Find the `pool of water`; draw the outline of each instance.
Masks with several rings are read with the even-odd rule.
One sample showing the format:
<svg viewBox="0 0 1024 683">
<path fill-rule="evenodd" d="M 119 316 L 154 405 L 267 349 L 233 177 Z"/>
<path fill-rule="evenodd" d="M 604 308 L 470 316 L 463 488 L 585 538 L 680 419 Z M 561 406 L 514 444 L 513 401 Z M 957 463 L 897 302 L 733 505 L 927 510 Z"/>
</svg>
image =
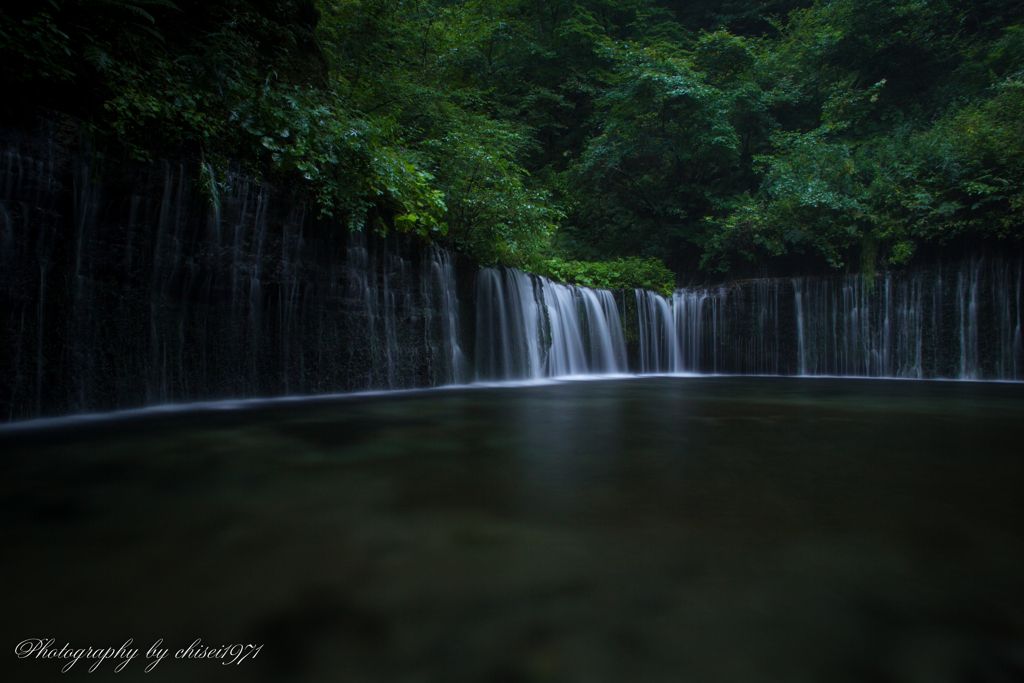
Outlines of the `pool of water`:
<svg viewBox="0 0 1024 683">
<path fill-rule="evenodd" d="M 471 387 L 387 395 L 248 404 L 235 410 L 204 408 L 0 430 L 0 569 L 5 680 L 137 679 L 151 662 L 146 652 L 159 638 L 170 652 L 144 681 L 776 681 L 999 682 L 1024 680 L 1024 384 L 878 380 L 714 377 L 651 377 L 510 387 Z M 17 658 L 13 648 L 29 638 L 55 639 L 54 647 L 118 647 L 131 637 L 140 654 L 117 675 L 110 659 L 88 675 L 86 658 L 61 675 L 67 659 Z M 226 667 L 219 659 L 174 659 L 198 637 L 203 645 L 262 644 L 256 657 Z"/>
</svg>

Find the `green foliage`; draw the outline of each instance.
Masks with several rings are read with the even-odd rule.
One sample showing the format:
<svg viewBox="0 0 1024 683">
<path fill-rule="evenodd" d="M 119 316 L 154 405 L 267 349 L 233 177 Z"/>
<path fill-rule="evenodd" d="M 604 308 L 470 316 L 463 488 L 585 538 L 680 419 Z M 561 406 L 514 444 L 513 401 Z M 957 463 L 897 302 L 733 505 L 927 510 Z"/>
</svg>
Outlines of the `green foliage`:
<svg viewBox="0 0 1024 683">
<path fill-rule="evenodd" d="M 43 63 L 35 77 L 44 77 L 43 68 L 63 78 L 94 82 L 91 94 L 103 101 L 99 111 L 90 112 L 98 134 L 116 136 L 134 158 L 149 162 L 157 152 L 201 157 L 200 174 L 217 175 L 210 163 L 230 159 L 249 165 L 255 171 L 303 188 L 315 199 L 322 215 L 348 215 L 352 225 L 361 226 L 372 211 L 378 218 L 372 222 L 377 230 L 415 231 L 427 238 L 446 231 L 444 193 L 415 152 L 406 146 L 401 128 L 392 117 L 354 110 L 340 92 L 318 83 L 318 48 L 311 47 L 311 26 L 303 26 L 302 10 L 312 10 L 310 3 L 281 3 L 262 9 L 241 1 L 214 3 L 203 9 L 183 4 L 182 11 L 194 11 L 186 25 L 179 24 L 182 12 L 168 0 L 134 0 L 133 4 L 110 0 L 70 1 L 62 15 L 68 34 L 54 27 L 53 49 L 40 55 L 61 53 L 66 59 L 55 66 Z M 128 18 L 117 31 L 108 31 L 103 22 L 122 15 Z M 43 14 L 22 21 L 27 26 L 39 24 L 50 16 Z M 79 55 L 86 59 L 77 74 L 70 69 Z M 200 185 L 210 190 L 211 181 L 201 179 Z M 101 13 L 89 18 L 86 9 Z M 149 10 L 163 10 L 159 18 Z"/>
<path fill-rule="evenodd" d="M 1024 81 L 1009 79 L 995 86 L 992 99 L 969 105 L 942 118 L 934 126 L 913 136 L 903 153 L 903 166 L 914 168 L 915 174 L 889 186 L 887 212 L 891 217 L 886 223 L 887 237 L 909 244 L 925 241 L 945 242 L 964 233 L 1020 242 L 1024 237 L 1024 89 Z M 898 253 L 893 262 L 901 260 Z"/>
<path fill-rule="evenodd" d="M 75 76 L 67 60 L 71 56 L 70 39 L 54 21 L 52 13 L 59 9 L 54 2 L 50 0 L 43 11 L 25 18 L 15 18 L 0 10 L 0 67 L 6 81 L 17 82 L 48 81 L 54 83 L 66 82 Z"/>
<path fill-rule="evenodd" d="M 516 121 L 494 116 L 486 105 L 489 98 L 477 81 L 480 71 L 493 69 L 504 56 L 508 15 L 518 11 L 518 3 L 499 4 L 467 3 L 460 7 L 383 1 L 339 3 L 325 6 L 320 35 L 332 63 L 336 92 L 362 110 L 394 122 L 389 137 L 399 139 L 420 166 L 429 170 L 431 185 L 444 205 L 442 224 L 446 227 L 450 241 L 481 263 L 529 267 L 546 242 L 561 214 L 549 201 L 549 193 L 530 184 L 530 177 L 520 161 L 534 147 L 529 130 Z"/>
<path fill-rule="evenodd" d="M 615 65 L 606 90 L 596 103 L 602 120 L 601 131 L 591 139 L 570 174 L 570 184 L 579 200 L 576 222 L 593 225 L 600 234 L 602 250 L 651 255 L 668 254 L 681 243 L 698 240 L 704 216 L 721 208 L 732 173 L 742 154 L 742 139 L 733 120 L 740 95 L 719 83 L 733 78 L 746 65 L 744 45 L 717 36 L 702 41 L 704 61 L 700 62 L 668 45 L 639 46 L 626 43 L 607 43 L 603 53 Z M 722 69 L 710 77 L 698 68 L 698 63 L 706 69 Z M 718 50 L 723 42 L 729 50 Z"/>
<path fill-rule="evenodd" d="M 559 258 L 548 259 L 540 263 L 536 272 L 556 280 L 572 284 L 604 289 L 646 289 L 670 296 L 675 287 L 675 275 L 667 269 L 662 261 L 656 258 L 643 259 L 634 257 L 606 262 L 565 261 Z"/>
<path fill-rule="evenodd" d="M 865 206 L 860 199 L 865 192 L 857 177 L 853 151 L 850 145 L 825 140 L 821 131 L 807 134 L 780 133 L 772 138 L 778 153 L 757 159 L 766 169 L 762 193 L 756 199 L 746 194 L 736 208 L 725 218 L 716 222 L 711 238 L 706 242 L 702 265 L 724 271 L 729 265 L 728 255 L 737 254 L 752 262 L 793 252 L 800 254 L 811 253 L 821 257 L 834 269 L 844 266 L 842 252 L 861 239 L 862 231 L 870 225 Z"/>
<path fill-rule="evenodd" d="M 995 17 L 974 9 L 960 15 L 944 3 L 912 2 L 894 6 L 868 0 L 845 0 L 796 10 L 780 28 L 780 39 L 769 46 L 754 71 L 779 126 L 790 131 L 771 133 L 769 149 L 751 159 L 762 180 L 756 191 L 742 194 L 724 215 L 710 215 L 701 262 L 706 269 L 728 272 L 739 263 L 762 264 L 794 255 L 842 268 L 859 259 L 863 268 L 872 268 L 876 255 L 894 266 L 910 262 L 921 243 L 944 243 L 961 235 L 1020 240 L 1021 114 L 1018 73 L 1024 65 L 1020 24 L 1000 25 L 1014 11 L 1004 4 Z M 976 32 L 964 34 L 963 19 L 974 13 Z"/>
<path fill-rule="evenodd" d="M 585 285 L 671 287 L 664 267 L 721 274 L 802 264 L 844 270 L 910 263 L 921 246 L 968 238 L 1020 243 L 1024 229 L 1024 5 L 1008 0 L 953 4 L 945 0 L 816 0 L 551 0 L 103 0 L 48 0 L 7 7 L 0 13 L 0 76 L 14 106 L 40 105 L 76 114 L 101 138 L 115 138 L 138 160 L 171 155 L 193 162 L 200 194 L 210 203 L 218 202 L 216 178 L 230 162 L 307 196 L 327 215 L 355 228 L 411 232 L 455 246 L 482 264 L 514 265 Z"/>
</svg>

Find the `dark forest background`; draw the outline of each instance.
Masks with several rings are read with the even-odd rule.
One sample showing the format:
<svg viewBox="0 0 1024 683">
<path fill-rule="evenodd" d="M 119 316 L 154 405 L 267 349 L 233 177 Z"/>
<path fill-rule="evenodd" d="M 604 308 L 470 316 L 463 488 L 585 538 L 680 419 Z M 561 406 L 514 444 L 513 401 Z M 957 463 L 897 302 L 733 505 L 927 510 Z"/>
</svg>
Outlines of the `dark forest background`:
<svg viewBox="0 0 1024 683">
<path fill-rule="evenodd" d="M 513 265 L 579 284 L 670 289 L 673 284 L 766 274 L 864 271 L 909 266 L 933 253 L 977 247 L 1019 250 L 1024 236 L 1024 5 L 1016 0 L 953 1 L 635 0 L 451 2 L 440 0 L 49 0 L 0 10 L 0 64 L 6 125 L 29 126 L 41 110 L 74 116 L 98 154 L 144 162 L 169 156 L 193 165 L 200 197 L 219 203 L 226 169 L 236 169 L 293 191 L 341 229 L 412 232 L 455 248 L 481 264 Z"/>
</svg>

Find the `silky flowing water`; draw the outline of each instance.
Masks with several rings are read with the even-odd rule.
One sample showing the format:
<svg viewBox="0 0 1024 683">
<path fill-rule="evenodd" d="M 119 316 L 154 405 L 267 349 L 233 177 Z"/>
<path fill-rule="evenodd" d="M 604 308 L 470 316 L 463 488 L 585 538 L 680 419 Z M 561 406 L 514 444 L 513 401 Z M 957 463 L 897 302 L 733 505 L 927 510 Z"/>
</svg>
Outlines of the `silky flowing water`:
<svg viewBox="0 0 1024 683">
<path fill-rule="evenodd" d="M 232 404 L 10 426 L 0 431 L 2 546 L 4 680 L 299 681 L 1020 681 L 1024 675 L 1024 390 L 1021 384 L 820 378 L 652 377 L 633 379 L 553 382 L 515 387 L 464 387 L 372 395 Z M 109 660 L 89 676 L 87 660 L 61 675 L 62 660 L 15 659 L 11 648 L 27 638 L 54 638 L 58 647 L 119 646 L 131 637 L 142 653 L 118 675 Z M 172 657 L 198 638 L 208 645 L 263 644 L 259 656 L 236 665 Z M 146 649 L 160 638 L 173 655 L 144 675 Z"/>
</svg>

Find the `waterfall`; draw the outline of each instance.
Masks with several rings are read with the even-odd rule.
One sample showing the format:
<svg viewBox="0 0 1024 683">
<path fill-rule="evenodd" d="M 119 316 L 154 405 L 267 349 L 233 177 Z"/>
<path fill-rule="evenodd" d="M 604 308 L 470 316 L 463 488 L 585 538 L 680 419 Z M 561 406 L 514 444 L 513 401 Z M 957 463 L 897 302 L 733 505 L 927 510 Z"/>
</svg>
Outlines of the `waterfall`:
<svg viewBox="0 0 1024 683">
<path fill-rule="evenodd" d="M 484 269 L 477 275 L 476 308 L 476 377 L 490 379 L 535 378 L 543 376 L 540 334 L 547 331 L 543 326 L 534 280 L 524 273 L 514 269 Z"/>
<path fill-rule="evenodd" d="M 807 346 L 805 338 L 804 322 L 803 279 L 797 278 L 793 281 L 795 300 L 795 305 L 798 344 L 799 375 L 807 375 Z"/>
<path fill-rule="evenodd" d="M 429 349 L 432 363 L 438 370 L 434 372 L 435 384 L 455 384 L 467 381 L 467 363 L 460 339 L 461 330 L 454 261 L 450 253 L 433 245 L 429 251 L 429 257 L 423 261 L 420 292 L 424 301 L 429 303 L 424 307 L 425 323 L 424 327 L 425 343 Z"/>
<path fill-rule="evenodd" d="M 648 373 L 657 372 L 679 372 L 684 369 L 679 362 L 681 336 L 678 327 L 685 324 L 692 316 L 687 315 L 687 306 L 688 298 L 677 302 L 680 312 L 678 316 L 673 316 L 672 307 L 664 297 L 654 292 L 638 289 L 635 290 L 639 320 L 640 356 L 640 372 Z"/>
<path fill-rule="evenodd" d="M 478 272 L 476 295 L 476 377 L 482 380 L 523 379 L 599 373 L 624 373 L 627 368 L 625 339 L 617 305 L 611 292 L 557 283 L 543 277 L 529 275 L 513 268 L 490 268 Z"/>
<path fill-rule="evenodd" d="M 920 268 L 900 273 L 882 273 L 871 279 L 862 276 L 753 280 L 720 287 L 681 289 L 670 300 L 651 292 L 636 290 L 639 336 L 637 365 L 640 372 L 717 372 L 733 374 L 770 374 L 1024 380 L 1020 325 L 1022 262 L 992 257 L 964 260 L 950 278 L 950 267 Z"/>
<path fill-rule="evenodd" d="M 546 279 L 539 279 L 542 305 L 541 319 L 550 341 L 546 359 L 542 365 L 543 369 L 541 374 L 549 376 L 583 374 L 587 373 L 588 365 L 584 353 L 582 322 L 578 308 L 574 288 L 567 285 L 552 282 Z M 535 340 L 537 351 L 543 353 L 541 344 L 543 340 Z"/>
<path fill-rule="evenodd" d="M 574 288 L 582 299 L 585 308 L 584 317 L 588 331 L 588 347 L 591 351 L 589 370 L 604 374 L 625 372 L 627 368 L 626 357 L 626 347 L 622 324 L 614 297 L 610 291 L 585 288 Z"/>
<path fill-rule="evenodd" d="M 235 172 L 220 173 L 208 166 L 201 169 L 215 189 L 212 200 L 204 201 L 195 192 L 194 168 L 178 163 L 97 167 L 89 154 L 59 147 L 53 132 L 5 137 L 0 164 L 0 418 L 5 420 L 187 401 L 430 386 L 468 380 L 452 256 L 440 249 L 419 247 L 410 239 L 382 237 L 316 218 L 289 194 Z"/>
<path fill-rule="evenodd" d="M 1024 380 L 1022 260 L 993 255 L 872 276 L 747 280 L 719 286 L 678 289 L 671 297 L 637 289 L 632 296 L 558 283 L 508 267 L 458 273 L 452 253 L 409 237 L 376 235 L 356 214 L 345 223 L 316 219 L 294 195 L 234 172 L 180 163 L 103 165 L 64 131 L 44 130 L 39 135 L 5 133 L 0 160 L 0 419 L 9 420 L 184 401 L 406 388 L 494 380 L 625 373 L 703 373 Z M 211 190 L 204 199 L 196 192 L 196 171 Z"/>
</svg>

